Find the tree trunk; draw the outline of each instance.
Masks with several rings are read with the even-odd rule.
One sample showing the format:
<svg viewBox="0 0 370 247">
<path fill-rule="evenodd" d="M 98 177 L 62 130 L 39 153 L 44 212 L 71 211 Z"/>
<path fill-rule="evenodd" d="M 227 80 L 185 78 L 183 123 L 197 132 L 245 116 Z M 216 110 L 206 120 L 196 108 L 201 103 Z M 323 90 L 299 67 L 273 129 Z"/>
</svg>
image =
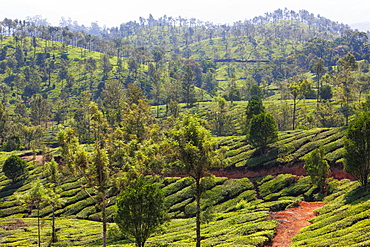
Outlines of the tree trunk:
<svg viewBox="0 0 370 247">
<path fill-rule="evenodd" d="M 41 247 L 41 238 L 40 223 L 40 211 L 38 208 L 37 210 L 38 214 L 37 212 L 38 226 L 38 246 Z"/>
<path fill-rule="evenodd" d="M 51 242 L 53 243 L 57 242 L 57 239 L 55 227 L 55 207 L 53 204 L 52 211 L 52 235 Z"/>
<path fill-rule="evenodd" d="M 295 125 L 296 111 L 296 98 L 294 98 L 293 107 L 293 114 L 292 125 L 292 129 L 295 130 Z"/>
<path fill-rule="evenodd" d="M 200 193 L 201 195 L 200 186 L 200 180 L 198 177 L 196 180 L 196 247 L 200 247 L 201 245 L 201 240 L 200 223 Z"/>
<path fill-rule="evenodd" d="M 103 245 L 104 247 L 107 246 L 107 214 L 105 204 L 105 200 L 102 208 L 103 227 Z"/>
<path fill-rule="evenodd" d="M 318 88 L 317 93 L 317 102 L 320 102 L 320 80 L 318 77 L 318 81 L 317 88 Z"/>
</svg>

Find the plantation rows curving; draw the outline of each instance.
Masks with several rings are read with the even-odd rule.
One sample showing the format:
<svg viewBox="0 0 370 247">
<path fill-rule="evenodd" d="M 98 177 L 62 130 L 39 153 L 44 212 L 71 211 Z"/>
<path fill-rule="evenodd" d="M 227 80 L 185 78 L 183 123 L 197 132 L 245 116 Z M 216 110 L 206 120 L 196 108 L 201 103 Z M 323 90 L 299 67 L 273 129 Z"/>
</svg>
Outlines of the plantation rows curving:
<svg viewBox="0 0 370 247">
<path fill-rule="evenodd" d="M 305 197 L 314 197 L 313 188 L 308 178 L 291 175 L 280 175 L 276 177 L 270 176 L 252 180 L 247 178 L 237 179 L 229 179 L 221 177 L 206 178 L 204 185 L 205 192 L 202 199 L 203 221 L 202 231 L 204 245 L 215 246 L 260 246 L 270 242 L 274 235 L 277 222 L 268 219 L 270 211 L 284 210 Z M 98 241 L 99 237 L 99 225 L 100 215 L 92 200 L 80 189 L 80 182 L 76 180 L 70 180 L 61 185 L 63 203 L 56 211 L 59 240 L 68 246 L 72 245 L 79 246 Z M 148 240 L 151 244 L 167 243 L 174 246 L 189 245 L 194 242 L 194 224 L 195 208 L 193 183 L 190 178 L 170 177 L 165 179 L 161 186 L 166 197 L 166 202 L 169 207 L 169 213 L 172 219 L 164 229 L 163 234 Z M 1 174 L 0 223 L 0 243 L 9 246 L 27 246 L 36 242 L 36 224 L 35 211 L 30 216 L 27 207 L 19 202 L 18 195 L 30 189 L 28 182 L 9 185 L 5 177 Z M 45 206 L 41 211 L 43 227 L 42 235 L 45 241 L 50 235 L 50 226 L 51 206 Z M 42 165 L 29 161 L 30 174 L 31 178 L 41 177 L 47 187 L 46 181 L 43 177 Z M 114 223 L 110 224 L 110 236 L 111 242 L 118 233 Z M 113 194 L 111 205 L 108 209 L 108 213 L 111 217 L 115 210 L 115 197 Z M 127 240 L 122 240 L 121 244 L 130 242 Z M 90 234 L 90 238 L 85 237 Z"/>
<path fill-rule="evenodd" d="M 282 210 L 297 205 L 299 201 L 310 201 L 322 198 L 316 187 L 312 185 L 309 177 L 284 174 L 274 176 L 270 175 L 257 178 L 229 179 L 225 177 L 210 177 L 205 179 L 203 186 L 205 191 L 201 200 L 202 210 L 202 246 L 263 246 L 270 243 L 275 235 L 278 222 L 269 219 L 269 212 Z M 368 240 L 370 199 L 366 192 L 359 189 L 357 183 L 344 180 L 329 179 L 328 194 L 325 206 L 319 210 L 319 216 L 312 220 L 313 224 L 305 229 L 294 238 L 293 246 L 366 246 Z M 256 150 L 246 143 L 242 136 L 219 137 L 221 145 L 229 147 L 226 154 L 229 167 L 267 167 L 275 161 L 283 165 L 301 160 L 319 145 L 325 148 L 326 156 L 331 163 L 338 162 L 342 158 L 343 140 L 343 130 L 339 128 L 279 132 L 279 140 L 266 155 L 255 155 Z M 81 189 L 79 180 L 66 180 L 60 187 L 63 202 L 56 210 L 59 246 L 88 246 L 100 243 L 101 232 L 100 213 L 92 200 Z M 11 184 L 1 172 L 0 177 L 0 245 L 13 246 L 28 246 L 37 243 L 37 228 L 36 211 L 29 215 L 29 209 L 18 200 L 19 195 L 30 189 L 30 181 L 40 179 L 48 187 L 42 164 L 31 161 L 28 163 L 29 177 L 27 181 Z M 171 220 L 163 229 L 161 233 L 147 240 L 149 246 L 188 246 L 194 244 L 195 209 L 194 188 L 192 179 L 185 177 L 166 177 L 159 186 L 163 189 Z M 107 210 L 110 220 L 108 235 L 109 246 L 133 246 L 132 242 L 120 233 L 112 218 L 115 211 L 115 195 L 110 195 L 111 203 Z M 42 219 L 42 238 L 44 243 L 50 239 L 52 207 L 45 205 L 40 212 Z"/>
<path fill-rule="evenodd" d="M 283 164 L 303 160 L 316 148 L 323 147 L 325 151 L 325 158 L 332 164 L 337 162 L 341 162 L 343 156 L 344 146 L 343 140 L 344 132 L 343 128 L 315 128 L 317 129 L 305 130 L 300 130 L 280 132 L 278 142 L 271 147 L 268 153 L 260 155 L 259 151 L 254 149 L 245 141 L 245 137 L 241 136 L 235 136 L 220 138 L 220 146 L 226 146 L 229 148 L 226 154 L 229 162 L 228 167 L 245 167 L 249 168 L 258 167 L 267 167 L 274 164 Z"/>
</svg>

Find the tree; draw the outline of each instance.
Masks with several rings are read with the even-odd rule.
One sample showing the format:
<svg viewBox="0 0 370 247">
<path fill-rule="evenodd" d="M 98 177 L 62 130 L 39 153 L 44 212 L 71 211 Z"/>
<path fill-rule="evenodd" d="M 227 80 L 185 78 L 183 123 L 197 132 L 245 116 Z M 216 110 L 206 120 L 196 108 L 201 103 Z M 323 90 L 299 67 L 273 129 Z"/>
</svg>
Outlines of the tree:
<svg viewBox="0 0 370 247">
<path fill-rule="evenodd" d="M 252 146 L 257 147 L 261 149 L 262 153 L 266 153 L 268 145 L 276 142 L 278 138 L 277 129 L 276 123 L 271 114 L 267 113 L 262 113 L 252 117 L 249 130 L 247 137 Z"/>
<path fill-rule="evenodd" d="M 320 101 L 321 91 L 320 92 L 321 86 L 320 81 L 322 76 L 324 75 L 326 71 L 325 72 L 324 62 L 322 58 L 319 58 L 317 62 L 314 64 L 313 69 L 316 75 L 317 83 L 317 91 L 318 89 L 317 96 L 317 102 L 319 102 Z"/>
<path fill-rule="evenodd" d="M 164 202 L 164 196 L 160 188 L 146 177 L 140 176 L 133 181 L 130 181 L 129 185 L 124 189 L 118 197 L 116 205 L 117 207 L 117 211 L 114 217 L 115 222 L 119 227 L 122 233 L 134 238 L 137 247 L 143 247 L 146 241 L 167 219 L 167 209 Z"/>
<path fill-rule="evenodd" d="M 233 129 L 232 116 L 230 113 L 231 112 L 227 110 L 227 102 L 224 98 L 220 97 L 216 97 L 214 102 L 218 105 L 215 108 L 214 106 L 212 110 L 208 115 L 207 113 L 209 120 L 210 118 L 210 124 L 212 125 L 212 129 L 215 134 L 219 136 L 221 136 L 230 134 Z"/>
<path fill-rule="evenodd" d="M 58 138 L 62 151 L 62 156 L 70 169 L 71 175 L 80 176 L 85 180 L 85 184 L 81 183 L 81 187 L 84 191 L 95 203 L 101 210 L 102 220 L 103 246 L 106 246 L 107 217 L 106 210 L 110 201 L 107 197 L 108 192 L 111 187 L 112 177 L 113 175 L 109 168 L 109 161 L 107 153 L 107 146 L 108 124 L 102 113 L 100 112 L 95 104 L 91 104 L 90 108 L 91 120 L 91 126 L 93 131 L 94 137 L 93 151 L 89 156 L 84 146 L 79 144 L 77 137 L 72 129 L 68 129 L 59 133 Z M 87 188 L 91 188 L 96 193 L 96 197 L 89 193 Z"/>
<path fill-rule="evenodd" d="M 297 104 L 300 98 L 304 97 L 311 89 L 311 85 L 309 81 L 307 79 L 303 79 L 298 82 L 293 82 L 289 85 L 289 89 L 293 97 L 293 110 L 292 125 L 292 129 L 294 130 L 296 126 L 296 116 Z"/>
<path fill-rule="evenodd" d="M 3 103 L 0 102 L 0 144 L 4 144 L 3 143 L 5 140 L 8 130 L 8 113 Z"/>
<path fill-rule="evenodd" d="M 187 107 L 191 106 L 196 101 L 195 98 L 195 84 L 196 80 L 195 73 L 192 69 L 190 65 L 185 65 L 184 72 L 182 76 L 182 86 L 183 96 L 184 100 L 187 105 Z"/>
<path fill-rule="evenodd" d="M 330 167 L 328 163 L 324 158 L 325 152 L 324 154 L 324 149 L 320 148 L 316 149 L 309 154 L 305 161 L 304 168 L 310 177 L 313 184 L 317 185 L 320 190 L 320 193 L 323 193 L 325 188 L 326 182 L 326 178 L 328 174 Z"/>
<path fill-rule="evenodd" d="M 26 176 L 28 172 L 27 167 L 26 161 L 22 160 L 19 156 L 13 155 L 9 156 L 4 163 L 2 170 L 7 178 L 11 179 L 13 183 L 21 179 L 25 176 Z"/>
<path fill-rule="evenodd" d="M 201 235 L 200 222 L 200 214 L 201 210 L 200 203 L 200 199 L 203 192 L 201 182 L 203 177 L 209 176 L 209 169 L 218 163 L 220 156 L 220 152 L 216 153 L 217 144 L 211 137 L 210 131 L 204 127 L 204 123 L 202 124 L 201 120 L 193 116 L 187 114 L 182 116 L 170 133 L 171 139 L 171 153 L 178 162 L 179 167 L 178 168 L 189 176 L 194 179 L 195 183 L 196 214 L 196 246 L 200 247 Z"/>
<path fill-rule="evenodd" d="M 31 104 L 31 121 L 32 121 L 34 125 L 41 125 L 42 121 L 43 123 L 44 121 L 47 128 L 47 122 L 50 116 L 50 109 L 48 101 L 40 95 L 35 98 L 35 99 Z"/>
<path fill-rule="evenodd" d="M 102 54 L 101 57 L 101 61 L 100 59 L 102 69 L 103 71 L 103 80 L 109 79 L 108 78 L 108 74 L 112 69 L 113 67 L 109 59 L 109 56 L 105 54 Z"/>
<path fill-rule="evenodd" d="M 115 80 L 110 80 L 105 83 L 105 86 L 101 94 L 103 109 L 105 115 L 109 124 L 112 126 L 116 123 L 118 123 L 122 121 L 122 108 L 124 107 L 123 102 L 124 104 L 124 93 L 122 84 L 119 81 Z"/>
<path fill-rule="evenodd" d="M 324 102 L 322 103 L 318 103 L 316 107 L 315 114 L 316 126 L 319 127 L 326 127 L 324 128 L 342 126 L 344 122 L 344 118 L 343 117 L 333 106 L 330 102 Z"/>
<path fill-rule="evenodd" d="M 252 99 L 254 96 L 255 100 L 256 98 L 261 99 L 263 98 L 264 93 L 262 88 L 255 84 L 251 86 L 250 91 L 250 95 Z"/>
<path fill-rule="evenodd" d="M 59 185 L 61 184 L 62 180 L 62 174 L 59 170 L 58 168 L 58 164 L 53 158 L 50 162 L 46 163 L 47 179 L 50 185 L 50 197 L 51 201 L 50 202 L 52 206 L 52 225 L 51 242 L 53 243 L 57 242 L 57 236 L 55 224 L 55 211 L 57 206 L 60 206 L 61 203 Z"/>
<path fill-rule="evenodd" d="M 285 101 L 282 101 L 278 104 L 272 103 L 268 105 L 268 112 L 270 112 L 273 116 L 276 122 L 276 124 L 278 128 L 278 130 L 282 131 L 289 130 L 291 127 L 291 123 L 292 113 L 290 105 Z"/>
<path fill-rule="evenodd" d="M 365 112 L 349 124 L 346 135 L 345 142 L 345 156 L 344 154 L 345 161 L 344 165 L 345 171 L 360 181 L 361 185 L 365 187 L 368 183 L 368 179 L 370 172 L 370 112 Z"/>
<path fill-rule="evenodd" d="M 41 126 L 29 126 L 22 124 L 20 126 L 21 139 L 27 149 L 32 149 L 34 145 L 32 144 L 41 144 L 42 142 L 43 132 Z"/>
<path fill-rule="evenodd" d="M 250 122 L 253 117 L 254 116 L 263 113 L 265 113 L 265 107 L 264 107 L 261 99 L 259 98 L 253 97 L 252 99 L 248 101 L 248 104 L 246 108 L 246 127 L 245 129 L 247 133 L 250 125 Z"/>
<path fill-rule="evenodd" d="M 92 89 L 94 81 L 94 74 L 97 69 L 97 62 L 95 58 L 91 57 L 89 57 L 86 61 L 85 65 L 85 69 L 90 75 L 90 89 Z"/>
<path fill-rule="evenodd" d="M 352 113 L 350 105 L 351 95 L 351 84 L 353 84 L 354 79 L 351 73 L 353 71 L 357 70 L 358 66 L 356 60 L 356 58 L 350 53 L 348 53 L 338 60 L 337 64 L 338 64 L 339 71 L 338 75 L 338 79 L 340 82 L 343 91 L 342 100 L 343 103 L 341 109 L 342 107 L 342 112 L 344 116 L 346 119 L 346 125 L 348 125 L 349 119 L 349 117 Z"/>
<path fill-rule="evenodd" d="M 322 100 L 327 101 L 331 99 L 332 97 L 333 96 L 331 87 L 329 85 L 325 85 L 321 87 L 320 95 L 321 99 L 324 99 Z"/>
<path fill-rule="evenodd" d="M 35 208 L 37 209 L 38 231 L 38 246 L 41 247 L 41 236 L 40 215 L 40 210 L 43 203 L 52 201 L 51 200 L 49 196 L 48 198 L 48 192 L 44 187 L 40 181 L 39 180 L 35 182 L 31 188 L 31 189 L 21 196 L 20 195 L 20 200 L 24 203 L 28 205 L 30 212 Z"/>
<path fill-rule="evenodd" d="M 235 101 L 240 100 L 240 91 L 238 89 L 235 77 L 232 77 L 229 82 L 229 86 L 227 90 L 227 97 L 229 101 L 230 101 L 233 106 L 234 102 Z"/>
</svg>

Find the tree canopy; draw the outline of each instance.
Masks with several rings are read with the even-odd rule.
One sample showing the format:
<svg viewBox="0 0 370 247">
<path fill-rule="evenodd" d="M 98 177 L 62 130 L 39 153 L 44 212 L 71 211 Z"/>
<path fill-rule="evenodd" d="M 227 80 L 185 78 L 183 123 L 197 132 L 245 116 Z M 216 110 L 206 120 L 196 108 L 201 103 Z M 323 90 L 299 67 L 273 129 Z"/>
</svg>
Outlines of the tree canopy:
<svg viewBox="0 0 370 247">
<path fill-rule="evenodd" d="M 322 192 L 323 194 L 326 183 L 325 183 L 330 167 L 328 163 L 324 158 L 324 150 L 319 148 L 320 149 L 315 149 L 306 159 L 305 161 L 304 168 L 309 176 L 310 176 L 312 183 L 318 186 L 320 190 L 321 194 Z"/>
<path fill-rule="evenodd" d="M 253 116 L 250 122 L 250 126 L 247 139 L 248 139 L 252 146 L 260 148 L 261 152 L 265 153 L 269 144 L 275 143 L 278 139 L 277 128 L 275 121 L 271 114 L 267 113 L 262 113 L 257 115 Z"/>
<path fill-rule="evenodd" d="M 22 160 L 20 157 L 15 155 L 11 155 L 11 156 L 7 158 L 3 165 L 2 171 L 4 172 L 5 176 L 12 180 L 14 182 L 15 182 L 25 177 L 28 173 L 26 161 Z"/>
<path fill-rule="evenodd" d="M 136 245 L 138 247 L 143 247 L 147 239 L 158 230 L 159 227 L 168 219 L 167 214 L 167 208 L 164 201 L 164 196 L 161 190 L 153 180 L 143 176 L 140 176 L 130 182 L 118 196 L 116 205 L 117 209 L 114 219 L 116 223 L 124 234 L 135 239 Z"/>
<path fill-rule="evenodd" d="M 346 136 L 345 145 L 345 170 L 357 179 L 358 179 L 362 186 L 367 186 L 368 182 L 368 178 L 370 173 L 370 113 L 366 112 L 361 115 L 357 117 L 354 121 L 350 122 L 348 128 Z"/>
</svg>

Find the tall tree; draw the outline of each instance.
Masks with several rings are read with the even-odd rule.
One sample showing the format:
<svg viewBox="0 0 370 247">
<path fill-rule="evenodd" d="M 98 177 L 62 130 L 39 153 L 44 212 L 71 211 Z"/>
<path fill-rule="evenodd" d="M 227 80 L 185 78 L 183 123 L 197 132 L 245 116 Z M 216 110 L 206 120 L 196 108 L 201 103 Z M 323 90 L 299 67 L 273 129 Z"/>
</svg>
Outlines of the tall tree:
<svg viewBox="0 0 370 247">
<path fill-rule="evenodd" d="M 110 80 L 105 83 L 105 86 L 101 94 L 102 102 L 103 106 L 103 110 L 109 124 L 112 126 L 116 123 L 118 123 L 122 121 L 122 109 L 124 106 L 124 91 L 123 86 L 119 81 L 115 80 Z"/>
<path fill-rule="evenodd" d="M 47 127 L 47 123 L 49 119 L 51 111 L 50 112 L 50 107 L 48 101 L 40 95 L 39 94 L 31 104 L 31 121 L 32 121 L 34 125 L 40 125 L 40 127 L 42 123 L 45 123 L 46 128 Z"/>
<path fill-rule="evenodd" d="M 368 185 L 368 179 L 370 172 L 370 112 L 365 112 L 349 124 L 346 135 L 345 144 L 345 154 L 344 156 L 345 160 L 344 167 L 346 172 L 347 172 L 360 181 L 361 185 L 365 187 Z"/>
<path fill-rule="evenodd" d="M 86 60 L 85 64 L 85 68 L 86 70 L 90 75 L 90 89 L 92 89 L 93 88 L 94 78 L 95 71 L 97 70 L 97 62 L 95 58 L 91 57 L 90 57 Z"/>
<path fill-rule="evenodd" d="M 183 98 L 188 107 L 194 104 L 195 100 L 195 85 L 196 79 L 195 74 L 190 65 L 185 65 L 185 66 L 182 78 L 182 82 Z"/>
<path fill-rule="evenodd" d="M 38 180 L 32 185 L 31 189 L 24 194 L 20 196 L 20 200 L 26 204 L 27 204 L 31 213 L 34 208 L 37 210 L 38 234 L 38 246 L 41 247 L 41 235 L 40 214 L 40 210 L 42 206 L 43 203 L 50 202 L 50 197 L 48 196 L 48 192 L 44 187 L 42 183 Z"/>
<path fill-rule="evenodd" d="M 101 65 L 103 72 L 103 80 L 107 80 L 108 78 L 108 74 L 112 69 L 113 67 L 111 63 L 108 55 L 106 54 L 102 54 L 101 56 L 100 63 L 101 61 Z"/>
<path fill-rule="evenodd" d="M 247 135 L 247 139 L 248 139 L 252 146 L 259 148 L 264 154 L 267 150 L 268 145 L 276 142 L 278 138 L 277 127 L 274 119 L 271 114 L 267 113 L 262 113 L 252 117 L 250 124 L 249 131 Z"/>
<path fill-rule="evenodd" d="M 46 163 L 47 180 L 48 180 L 51 191 L 50 192 L 50 199 L 51 199 L 50 203 L 52 207 L 52 228 L 51 239 L 51 243 L 54 243 L 58 241 L 57 238 L 57 234 L 55 222 L 55 212 L 56 208 L 60 205 L 62 201 L 60 197 L 60 185 L 62 181 L 63 174 L 59 171 L 59 167 L 57 162 L 53 158 L 50 162 Z"/>
<path fill-rule="evenodd" d="M 253 117 L 254 116 L 263 113 L 265 113 L 265 107 L 264 107 L 261 99 L 257 97 L 258 98 L 254 97 L 252 99 L 248 101 L 248 104 L 246 108 L 246 112 L 245 127 L 245 132 L 242 133 L 247 133 L 250 126 L 250 122 Z"/>
<path fill-rule="evenodd" d="M 215 134 L 219 136 L 227 135 L 230 134 L 233 129 L 232 116 L 228 110 L 227 102 L 224 98 L 220 97 L 216 97 L 214 101 L 215 101 L 216 105 L 208 115 L 208 117 L 210 120 L 210 124 L 212 125 L 212 129 Z"/>
<path fill-rule="evenodd" d="M 292 94 L 293 98 L 293 110 L 292 125 L 292 129 L 294 130 L 296 126 L 296 118 L 297 104 L 300 99 L 306 96 L 309 92 L 311 88 L 311 86 L 310 82 L 306 79 L 303 79 L 298 82 L 292 82 L 289 86 L 290 93 Z"/>
<path fill-rule="evenodd" d="M 200 247 L 201 237 L 201 221 L 200 216 L 201 210 L 200 199 L 203 192 L 202 187 L 202 178 L 209 175 L 209 169 L 217 164 L 219 157 L 220 159 L 219 153 L 216 152 L 217 143 L 212 139 L 210 131 L 204 127 L 200 119 L 190 115 L 184 115 L 181 120 L 178 121 L 175 127 L 171 130 L 172 146 L 172 151 L 179 163 L 179 168 L 189 176 L 194 179 L 195 183 L 196 214 L 196 246 Z"/>
<path fill-rule="evenodd" d="M 339 70 L 338 75 L 338 79 L 343 91 L 342 100 L 342 105 L 341 110 L 343 114 L 346 119 L 346 125 L 348 125 L 349 119 L 350 114 L 351 116 L 350 100 L 351 102 L 351 84 L 352 84 L 354 80 L 352 75 L 351 72 L 356 70 L 358 67 L 356 59 L 351 53 L 348 53 L 338 60 L 337 65 L 338 63 Z"/>
<path fill-rule="evenodd" d="M 94 137 L 93 151 L 91 155 L 88 154 L 83 146 L 79 144 L 76 134 L 70 129 L 68 129 L 59 133 L 58 138 L 62 151 L 62 156 L 69 167 L 73 175 L 80 177 L 80 176 L 85 180 L 85 184 L 81 184 L 81 188 L 85 191 L 101 210 L 102 220 L 103 246 L 106 246 L 107 235 L 107 219 L 106 208 L 108 207 L 110 200 L 106 197 L 112 181 L 111 176 L 113 176 L 109 168 L 109 162 L 107 152 L 107 146 L 108 124 L 102 114 L 98 109 L 96 105 L 92 104 L 90 107 L 91 121 Z M 97 196 L 93 196 L 86 188 L 87 185 L 90 188 L 95 192 Z"/>
<path fill-rule="evenodd" d="M 8 130 L 8 113 L 3 103 L 0 102 L 0 144 L 2 145 L 6 138 L 6 137 Z"/>
<path fill-rule="evenodd" d="M 321 101 L 320 100 L 321 92 L 321 86 L 320 82 L 321 78 L 325 73 L 326 71 L 324 66 L 324 62 L 322 58 L 319 58 L 317 62 L 314 64 L 313 69 L 316 75 L 317 83 L 317 102 Z"/>
</svg>

